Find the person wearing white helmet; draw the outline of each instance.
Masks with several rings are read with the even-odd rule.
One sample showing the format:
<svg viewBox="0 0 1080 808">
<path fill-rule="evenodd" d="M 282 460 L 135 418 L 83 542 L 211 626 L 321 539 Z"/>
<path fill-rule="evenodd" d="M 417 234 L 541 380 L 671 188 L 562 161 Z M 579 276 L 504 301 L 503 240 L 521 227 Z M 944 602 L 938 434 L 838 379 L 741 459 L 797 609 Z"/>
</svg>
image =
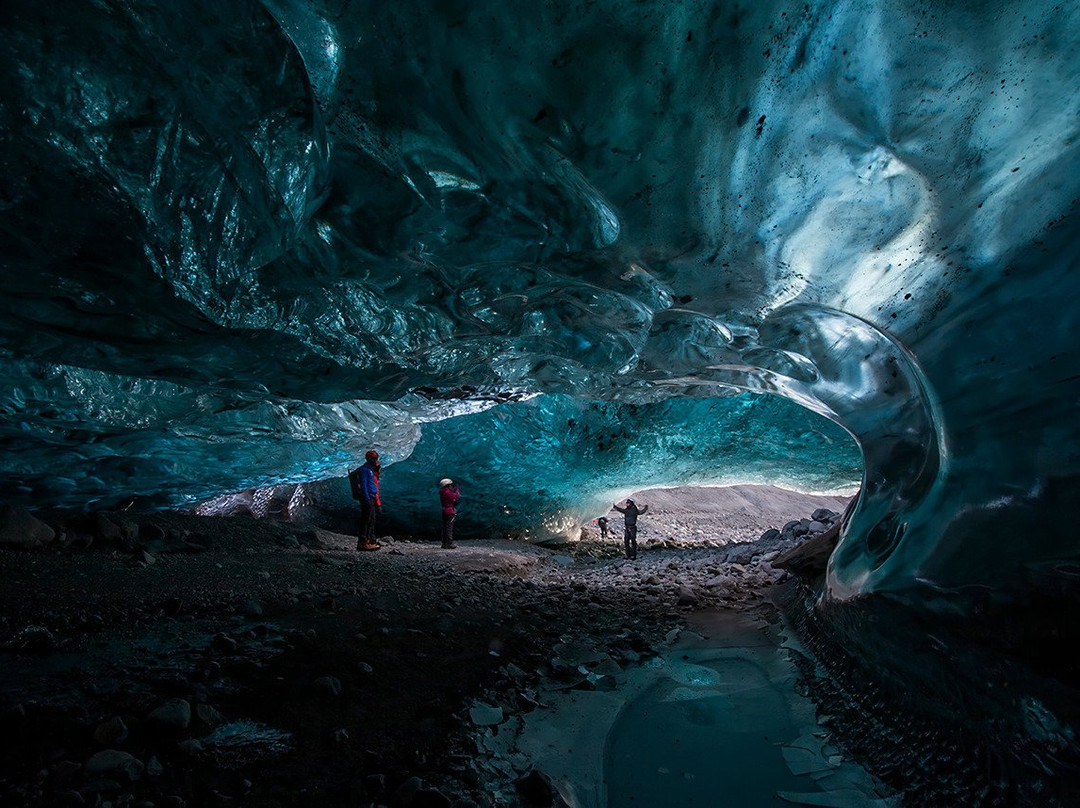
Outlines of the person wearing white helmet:
<svg viewBox="0 0 1080 808">
<path fill-rule="evenodd" d="M 459 486 L 450 478 L 443 478 L 439 483 L 439 494 L 442 511 L 442 549 L 453 549 L 457 547 L 453 542 L 453 526 L 456 515 L 456 506 L 460 498 Z"/>
</svg>

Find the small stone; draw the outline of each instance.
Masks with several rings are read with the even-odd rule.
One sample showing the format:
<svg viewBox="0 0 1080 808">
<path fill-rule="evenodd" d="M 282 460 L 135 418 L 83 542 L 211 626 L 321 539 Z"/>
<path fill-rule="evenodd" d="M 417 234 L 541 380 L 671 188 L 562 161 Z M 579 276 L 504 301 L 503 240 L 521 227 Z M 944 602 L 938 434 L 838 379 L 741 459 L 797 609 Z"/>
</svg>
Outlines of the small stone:
<svg viewBox="0 0 1080 808">
<path fill-rule="evenodd" d="M 82 771 L 82 766 L 75 762 L 70 760 L 63 760 L 54 765 L 51 772 L 53 777 L 57 783 L 66 783 L 73 779 L 78 773 Z"/>
<path fill-rule="evenodd" d="M 218 634 L 212 639 L 211 648 L 216 651 L 222 653 L 235 653 L 239 645 L 236 640 L 223 634 Z"/>
<path fill-rule="evenodd" d="M 554 808 L 568 808 L 568 805 L 556 789 L 550 777 L 534 768 L 514 783 L 523 804 L 529 806 L 550 806 Z"/>
<path fill-rule="evenodd" d="M 141 547 L 136 552 L 134 557 L 137 562 L 148 565 L 152 565 L 157 561 L 156 557 Z"/>
<path fill-rule="evenodd" d="M 423 784 L 421 778 L 417 777 L 410 777 L 403 782 L 396 790 L 393 796 L 394 803 L 405 808 L 411 808 L 413 799 Z"/>
<path fill-rule="evenodd" d="M 5 504 L 0 506 L 0 544 L 6 544 L 28 548 L 41 546 L 49 543 L 56 537 L 56 533 L 51 527 L 35 517 L 27 510 L 19 506 Z"/>
<path fill-rule="evenodd" d="M 113 749 L 105 749 L 91 756 L 84 765 L 84 771 L 89 775 L 120 775 L 133 782 L 141 778 L 145 768 L 142 763 L 129 753 Z"/>
<path fill-rule="evenodd" d="M 128 729 L 121 718 L 117 715 L 100 723 L 95 729 L 93 736 L 95 742 L 103 746 L 111 746 L 122 743 L 128 736 Z"/>
<path fill-rule="evenodd" d="M 677 600 L 680 605 L 695 605 L 698 601 L 698 596 L 690 587 L 682 586 L 677 591 Z"/>
<path fill-rule="evenodd" d="M 503 711 L 501 707 L 489 705 L 482 702 L 476 702 L 470 710 L 470 717 L 473 723 L 479 726 L 493 726 L 501 723 L 504 719 Z"/>
<path fill-rule="evenodd" d="M 191 706 L 185 699 L 173 698 L 168 700 L 156 708 L 147 716 L 148 720 L 175 729 L 184 730 L 189 727 L 191 720 Z"/>
<path fill-rule="evenodd" d="M 325 695 L 338 696 L 341 692 L 341 681 L 334 676 L 326 675 L 318 678 L 314 681 L 312 686 L 314 691 Z"/>
<path fill-rule="evenodd" d="M 199 739 L 190 738 L 182 741 L 177 745 L 177 749 L 186 755 L 194 757 L 200 755 L 205 749 L 204 745 Z"/>
<path fill-rule="evenodd" d="M 617 681 L 612 675 L 600 675 L 592 674 L 587 678 L 595 690 L 600 691 L 613 691 L 617 689 Z"/>
<path fill-rule="evenodd" d="M 114 793 L 119 792 L 122 788 L 121 783 L 114 779 L 101 777 L 93 780 L 82 785 L 79 789 L 80 793 L 84 795 L 99 795 L 107 793 Z M 99 798 L 94 804 L 103 806 L 110 804 L 101 802 Z"/>
<path fill-rule="evenodd" d="M 211 728 L 213 728 L 223 723 L 225 719 L 217 709 L 210 705 L 199 703 L 195 709 L 195 713 L 200 722 Z"/>
<path fill-rule="evenodd" d="M 57 644 L 54 635 L 46 628 L 42 626 L 27 626 L 18 631 L 6 647 L 19 653 L 36 654 L 46 655 L 55 649 Z"/>
<path fill-rule="evenodd" d="M 165 539 L 165 532 L 160 526 L 150 523 L 145 523 L 137 527 L 137 534 L 140 541 L 159 543 L 163 543 Z"/>
</svg>

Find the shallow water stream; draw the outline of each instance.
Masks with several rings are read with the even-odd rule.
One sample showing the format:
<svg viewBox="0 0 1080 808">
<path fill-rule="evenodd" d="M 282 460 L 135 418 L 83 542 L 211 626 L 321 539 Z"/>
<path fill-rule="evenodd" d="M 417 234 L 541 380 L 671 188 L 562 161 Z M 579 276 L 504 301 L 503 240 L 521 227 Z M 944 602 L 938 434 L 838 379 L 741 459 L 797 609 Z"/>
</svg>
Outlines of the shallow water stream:
<svg viewBox="0 0 1080 808">
<path fill-rule="evenodd" d="M 895 804 L 864 770 L 846 759 L 830 741 L 829 731 L 817 723 L 813 704 L 796 692 L 797 672 L 784 647 L 789 641 L 782 628 L 750 615 L 733 612 L 699 613 L 666 653 L 629 672 L 613 693 L 570 693 L 550 701 L 550 711 L 530 717 L 518 744 L 542 770 L 552 776 L 570 805 L 585 807 L 698 806 L 744 808 L 785 805 L 884 807 Z"/>
<path fill-rule="evenodd" d="M 770 806 L 780 802 L 777 792 L 822 792 L 809 778 L 794 775 L 785 761 L 782 745 L 797 740 L 808 718 L 801 704 L 793 703 L 790 678 L 775 645 L 762 634 L 726 616 L 710 615 L 711 620 L 726 623 L 706 636 L 686 635 L 678 650 L 685 658 L 670 666 L 670 671 L 625 706 L 609 733 L 605 764 L 609 806 L 695 805 Z M 714 636 L 726 645 L 713 646 Z"/>
<path fill-rule="evenodd" d="M 606 803 L 613 808 L 636 806 L 735 806 L 745 808 L 783 804 L 836 805 L 869 805 L 878 801 L 869 779 L 828 744 L 828 733 L 816 724 L 813 705 L 795 693 L 796 671 L 780 645 L 782 637 L 775 627 L 739 613 L 722 612 L 699 615 L 666 657 L 656 663 L 665 672 L 626 705 L 609 731 L 605 754 Z"/>
</svg>

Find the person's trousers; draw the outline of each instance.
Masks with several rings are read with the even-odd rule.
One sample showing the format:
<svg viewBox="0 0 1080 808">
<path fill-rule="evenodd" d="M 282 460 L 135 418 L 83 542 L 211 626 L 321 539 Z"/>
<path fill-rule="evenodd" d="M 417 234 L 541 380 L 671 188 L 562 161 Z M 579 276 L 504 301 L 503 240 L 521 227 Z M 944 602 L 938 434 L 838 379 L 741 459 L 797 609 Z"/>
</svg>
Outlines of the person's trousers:
<svg viewBox="0 0 1080 808">
<path fill-rule="evenodd" d="M 627 559 L 636 557 L 637 549 L 637 529 L 636 525 L 626 525 L 624 535 L 624 542 Z"/>
<path fill-rule="evenodd" d="M 447 514 L 445 512 L 442 516 L 442 546 L 446 548 L 453 544 L 453 527 L 456 514 Z"/>
<path fill-rule="evenodd" d="M 376 509 L 374 503 L 365 500 L 361 500 L 361 511 L 358 534 L 358 545 L 374 543 L 375 521 L 375 517 Z"/>
</svg>

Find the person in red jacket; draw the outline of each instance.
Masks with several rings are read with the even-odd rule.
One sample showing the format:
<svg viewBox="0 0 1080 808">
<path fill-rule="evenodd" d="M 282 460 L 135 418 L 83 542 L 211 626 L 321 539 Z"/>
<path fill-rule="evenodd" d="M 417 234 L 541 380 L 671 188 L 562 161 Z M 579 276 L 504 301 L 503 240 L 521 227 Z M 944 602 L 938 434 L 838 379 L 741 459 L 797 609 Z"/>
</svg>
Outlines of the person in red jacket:
<svg viewBox="0 0 1080 808">
<path fill-rule="evenodd" d="M 456 506 L 460 498 L 459 486 L 451 479 L 445 478 L 439 482 L 439 494 L 442 511 L 442 549 L 453 549 L 457 547 L 453 542 L 453 526 L 456 515 Z"/>
</svg>

